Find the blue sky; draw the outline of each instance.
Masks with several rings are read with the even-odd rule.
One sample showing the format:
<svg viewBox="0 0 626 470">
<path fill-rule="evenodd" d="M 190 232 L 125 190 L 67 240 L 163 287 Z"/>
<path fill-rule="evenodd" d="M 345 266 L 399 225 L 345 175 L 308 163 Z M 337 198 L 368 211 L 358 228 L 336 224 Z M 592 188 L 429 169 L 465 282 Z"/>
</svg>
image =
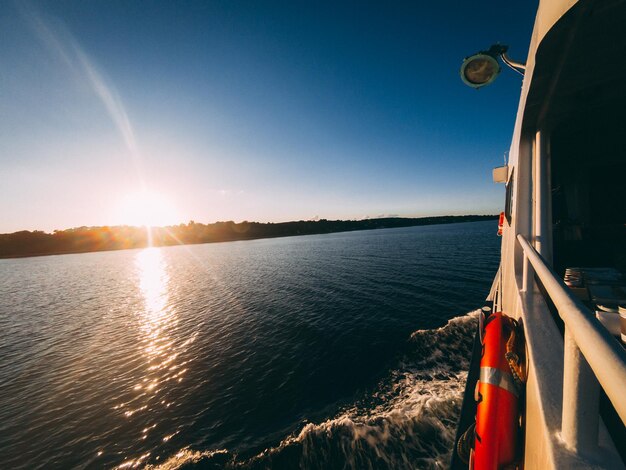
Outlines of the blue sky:
<svg viewBox="0 0 626 470">
<path fill-rule="evenodd" d="M 525 61 L 536 6 L 534 2 L 474 2 L 296 2 L 167 2 L 0 2 L 0 65 L 0 232 L 134 223 L 138 213 L 123 210 L 134 193 L 149 191 L 162 209 L 161 223 L 228 220 L 280 221 L 319 218 L 350 219 L 385 215 L 418 216 L 500 212 L 503 202 L 503 188 L 491 182 L 491 168 L 500 165 L 509 146 L 522 78 L 506 69 L 492 86 L 476 91 L 463 86 L 458 71 L 463 57 L 497 42 L 509 44 L 511 57 Z"/>
</svg>

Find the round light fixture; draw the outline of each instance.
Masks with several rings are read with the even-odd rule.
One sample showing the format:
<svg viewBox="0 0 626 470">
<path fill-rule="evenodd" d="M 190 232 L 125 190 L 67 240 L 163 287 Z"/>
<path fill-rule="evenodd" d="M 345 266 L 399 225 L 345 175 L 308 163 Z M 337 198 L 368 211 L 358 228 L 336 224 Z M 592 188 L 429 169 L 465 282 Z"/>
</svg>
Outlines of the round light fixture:
<svg viewBox="0 0 626 470">
<path fill-rule="evenodd" d="M 495 57 L 485 52 L 481 52 L 464 59 L 460 71 L 461 78 L 466 85 L 475 88 L 479 88 L 487 85 L 491 83 L 496 79 L 502 69 Z"/>
</svg>

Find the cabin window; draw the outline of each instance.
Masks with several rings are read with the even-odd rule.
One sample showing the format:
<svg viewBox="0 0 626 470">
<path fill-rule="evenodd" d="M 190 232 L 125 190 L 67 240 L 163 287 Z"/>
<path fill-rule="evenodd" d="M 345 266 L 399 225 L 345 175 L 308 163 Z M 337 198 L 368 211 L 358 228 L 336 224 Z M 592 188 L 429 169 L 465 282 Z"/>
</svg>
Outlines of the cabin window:
<svg viewBox="0 0 626 470">
<path fill-rule="evenodd" d="M 512 215 L 512 206 L 513 208 L 512 201 L 513 196 L 514 174 L 514 169 L 513 169 L 506 185 L 505 208 L 505 216 L 509 226 L 511 225 Z"/>
<path fill-rule="evenodd" d="M 555 267 L 559 270 L 574 266 L 597 267 L 613 267 L 626 271 L 626 193 L 624 183 L 626 171 L 626 142 L 624 138 L 626 119 L 616 102 L 606 107 L 572 117 L 559 125 L 552 134 L 551 142 L 552 152 L 552 205 Z"/>
</svg>

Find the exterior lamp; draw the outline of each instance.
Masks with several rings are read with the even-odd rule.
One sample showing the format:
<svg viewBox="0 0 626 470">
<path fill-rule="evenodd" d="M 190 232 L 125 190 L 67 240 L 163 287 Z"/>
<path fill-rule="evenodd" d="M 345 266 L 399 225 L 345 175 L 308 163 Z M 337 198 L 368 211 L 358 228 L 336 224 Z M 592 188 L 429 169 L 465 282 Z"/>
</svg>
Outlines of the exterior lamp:
<svg viewBox="0 0 626 470">
<path fill-rule="evenodd" d="M 464 59 L 460 71 L 461 78 L 464 83 L 469 86 L 477 89 L 490 84 L 496 79 L 501 70 L 498 57 L 508 66 L 517 72 L 523 75 L 525 67 L 524 64 L 517 63 L 510 60 L 506 54 L 509 46 L 497 44 L 492 46 L 486 51 L 481 51 Z"/>
</svg>

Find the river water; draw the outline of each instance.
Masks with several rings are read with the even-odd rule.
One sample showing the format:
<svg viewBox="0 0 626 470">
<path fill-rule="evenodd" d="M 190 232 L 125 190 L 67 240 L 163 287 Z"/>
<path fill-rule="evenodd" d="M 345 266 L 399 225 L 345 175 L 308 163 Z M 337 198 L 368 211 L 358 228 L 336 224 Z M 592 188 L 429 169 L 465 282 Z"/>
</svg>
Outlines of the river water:
<svg viewBox="0 0 626 470">
<path fill-rule="evenodd" d="M 447 466 L 477 318 L 470 312 L 482 305 L 498 266 L 499 248 L 495 222 L 468 223 L 135 250 L 0 260 L 0 460 L 2 468 L 127 468 L 148 466 L 223 468 L 435 468 Z"/>
</svg>

